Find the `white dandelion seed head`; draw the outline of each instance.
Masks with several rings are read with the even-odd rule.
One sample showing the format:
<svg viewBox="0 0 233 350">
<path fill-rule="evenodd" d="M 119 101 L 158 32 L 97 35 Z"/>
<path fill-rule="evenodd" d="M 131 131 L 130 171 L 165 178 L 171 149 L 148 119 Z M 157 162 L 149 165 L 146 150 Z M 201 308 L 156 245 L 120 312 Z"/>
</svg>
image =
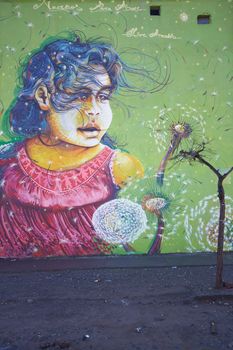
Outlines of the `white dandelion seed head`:
<svg viewBox="0 0 233 350">
<path fill-rule="evenodd" d="M 183 22 L 187 22 L 189 18 L 188 14 L 184 12 L 183 11 L 180 15 L 180 20 Z"/>
<path fill-rule="evenodd" d="M 155 116 L 153 120 L 148 120 L 144 122 L 144 126 L 147 130 L 149 138 L 152 138 L 156 146 L 156 150 L 160 153 L 166 150 L 168 143 L 170 139 L 170 135 L 171 125 L 175 126 L 174 132 L 175 131 L 185 138 L 190 140 L 195 137 L 197 131 L 199 135 L 199 138 L 203 140 L 206 139 L 205 131 L 206 129 L 206 118 L 203 117 L 204 110 L 196 109 L 191 106 L 187 105 L 176 104 L 176 107 L 172 108 L 162 108 L 158 110 L 155 110 Z M 174 121 L 173 123 L 174 116 L 179 116 L 179 121 Z"/>
<path fill-rule="evenodd" d="M 200 200 L 198 204 L 192 208 L 185 210 L 184 217 L 184 223 L 186 234 L 186 239 L 189 244 L 192 251 L 197 250 L 197 246 L 204 251 L 216 250 L 217 248 L 218 227 L 219 213 L 219 204 L 217 195 L 210 195 Z M 233 223 L 232 219 L 233 215 L 233 200 L 230 196 L 226 196 L 226 204 L 225 211 L 226 209 L 225 224 L 225 229 L 224 250 L 233 250 Z"/>
<path fill-rule="evenodd" d="M 93 216 L 92 222 L 97 235 L 103 240 L 109 243 L 114 244 L 120 244 L 133 242 L 146 230 L 147 224 L 147 218 L 145 213 L 140 205 L 131 201 L 127 199 L 115 199 L 104 204 L 99 207 L 95 212 Z"/>
<path fill-rule="evenodd" d="M 211 94 L 211 96 L 217 96 L 219 94 L 215 91 L 214 90 Z"/>
</svg>

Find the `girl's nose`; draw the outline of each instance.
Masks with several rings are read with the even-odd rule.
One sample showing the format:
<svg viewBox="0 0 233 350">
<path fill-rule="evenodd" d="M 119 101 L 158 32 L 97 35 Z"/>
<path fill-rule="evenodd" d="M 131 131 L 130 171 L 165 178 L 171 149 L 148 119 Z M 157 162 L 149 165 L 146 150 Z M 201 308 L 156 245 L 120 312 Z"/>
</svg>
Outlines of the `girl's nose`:
<svg viewBox="0 0 233 350">
<path fill-rule="evenodd" d="M 87 104 L 87 106 L 85 110 L 86 115 L 90 118 L 93 119 L 99 116 L 100 114 L 100 110 L 95 96 L 90 96 L 90 98 Z"/>
</svg>

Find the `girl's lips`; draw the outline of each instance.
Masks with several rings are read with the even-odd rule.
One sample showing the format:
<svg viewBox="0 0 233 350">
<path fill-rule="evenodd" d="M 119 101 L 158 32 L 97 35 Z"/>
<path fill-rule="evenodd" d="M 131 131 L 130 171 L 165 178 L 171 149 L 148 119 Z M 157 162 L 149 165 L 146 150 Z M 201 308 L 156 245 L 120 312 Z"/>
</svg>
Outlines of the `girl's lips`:
<svg viewBox="0 0 233 350">
<path fill-rule="evenodd" d="M 83 133 L 84 137 L 89 138 L 94 138 L 98 136 L 100 131 L 101 130 L 95 127 L 85 127 L 83 128 L 78 128 L 77 130 L 82 133 Z"/>
<path fill-rule="evenodd" d="M 79 128 L 77 129 L 83 132 L 87 132 L 85 131 L 90 132 L 98 131 L 98 132 L 101 130 L 95 127 L 85 127 L 83 128 Z"/>
</svg>

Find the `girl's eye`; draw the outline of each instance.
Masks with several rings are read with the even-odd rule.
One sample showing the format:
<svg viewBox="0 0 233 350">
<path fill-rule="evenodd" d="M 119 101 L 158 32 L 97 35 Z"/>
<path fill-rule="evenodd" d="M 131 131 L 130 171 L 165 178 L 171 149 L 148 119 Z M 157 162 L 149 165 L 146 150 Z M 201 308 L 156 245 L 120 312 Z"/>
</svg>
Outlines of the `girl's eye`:
<svg viewBox="0 0 233 350">
<path fill-rule="evenodd" d="M 98 96 L 98 100 L 101 102 L 102 102 L 106 101 L 110 99 L 110 96 L 108 95 L 101 94 Z"/>
<path fill-rule="evenodd" d="M 88 98 L 89 97 L 85 95 L 81 95 L 78 97 L 78 101 L 82 102 L 86 102 Z"/>
<path fill-rule="evenodd" d="M 85 102 L 87 101 L 87 96 L 83 95 L 84 96 L 80 96 L 79 99 L 80 101 Z"/>
</svg>

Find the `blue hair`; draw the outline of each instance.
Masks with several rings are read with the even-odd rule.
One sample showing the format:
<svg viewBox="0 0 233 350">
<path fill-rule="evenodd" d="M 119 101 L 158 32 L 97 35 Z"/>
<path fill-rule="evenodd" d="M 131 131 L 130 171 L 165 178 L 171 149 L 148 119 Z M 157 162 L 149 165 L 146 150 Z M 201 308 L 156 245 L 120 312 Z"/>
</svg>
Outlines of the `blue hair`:
<svg viewBox="0 0 233 350">
<path fill-rule="evenodd" d="M 58 40 L 49 44 L 31 57 L 23 72 L 22 77 L 23 87 L 10 113 L 10 122 L 12 130 L 16 135 L 26 137 L 24 138 L 32 137 L 45 131 L 47 125 L 46 120 L 47 111 L 41 110 L 35 98 L 35 92 L 40 85 L 45 85 L 50 95 L 53 106 L 57 111 L 61 111 L 68 110 L 72 105 L 72 101 L 77 100 L 78 87 L 76 83 L 78 77 L 81 72 L 88 72 L 92 73 L 92 81 L 95 82 L 94 65 L 100 65 L 104 67 L 109 75 L 112 87 L 115 90 L 122 87 L 129 87 L 125 78 L 123 71 L 124 64 L 121 60 L 119 56 L 111 46 L 103 43 L 93 42 L 89 42 L 81 43 L 78 39 L 74 42 L 66 40 Z"/>
<path fill-rule="evenodd" d="M 123 61 L 111 45 L 95 40 L 89 40 L 82 43 L 79 38 L 74 41 L 62 39 L 54 41 L 48 44 L 31 56 L 22 73 L 22 87 L 16 100 L 9 113 L 10 125 L 15 137 L 23 140 L 44 133 L 47 127 L 46 117 L 48 112 L 40 109 L 39 105 L 35 97 L 35 93 L 39 86 L 45 85 L 50 95 L 51 102 L 56 111 L 64 111 L 72 108 L 72 104 L 77 98 L 79 85 L 77 83 L 82 75 L 88 74 L 92 81 L 96 83 L 95 79 L 94 68 L 97 65 L 103 66 L 108 73 L 114 92 L 122 88 L 128 91 L 132 91 L 145 92 L 147 90 L 138 89 L 128 83 L 126 76 L 127 73 L 142 77 L 154 83 L 153 89 L 147 92 L 154 92 L 156 88 L 158 90 L 165 85 L 168 79 L 166 77 L 161 83 L 151 77 L 151 73 L 143 69 L 130 67 Z M 102 142 L 112 146 L 111 138 L 107 135 L 102 138 Z"/>
</svg>

